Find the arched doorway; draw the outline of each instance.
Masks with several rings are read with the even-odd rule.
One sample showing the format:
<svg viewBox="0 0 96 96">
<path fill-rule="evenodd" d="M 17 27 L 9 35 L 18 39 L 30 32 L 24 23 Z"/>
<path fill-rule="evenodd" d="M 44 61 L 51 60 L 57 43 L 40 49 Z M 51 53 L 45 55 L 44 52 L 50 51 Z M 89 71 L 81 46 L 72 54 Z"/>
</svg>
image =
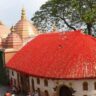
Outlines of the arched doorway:
<svg viewBox="0 0 96 96">
<path fill-rule="evenodd" d="M 64 85 L 60 87 L 59 92 L 59 96 L 72 96 L 72 92 L 70 88 Z"/>
<path fill-rule="evenodd" d="M 49 94 L 47 90 L 45 90 L 45 96 L 49 96 Z"/>
</svg>

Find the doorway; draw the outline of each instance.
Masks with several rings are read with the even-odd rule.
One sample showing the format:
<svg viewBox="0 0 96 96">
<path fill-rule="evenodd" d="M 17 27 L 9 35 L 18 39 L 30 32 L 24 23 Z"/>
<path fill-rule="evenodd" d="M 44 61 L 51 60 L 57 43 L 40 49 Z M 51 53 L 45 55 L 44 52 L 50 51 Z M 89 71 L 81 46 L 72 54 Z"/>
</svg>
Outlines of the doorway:
<svg viewBox="0 0 96 96">
<path fill-rule="evenodd" d="M 30 76 L 24 75 L 20 75 L 21 79 L 21 90 L 24 92 L 28 92 L 30 90 L 29 77 Z"/>
<path fill-rule="evenodd" d="M 69 87 L 68 87 L 64 85 L 60 87 L 59 92 L 59 96 L 72 96 L 72 92 Z"/>
</svg>

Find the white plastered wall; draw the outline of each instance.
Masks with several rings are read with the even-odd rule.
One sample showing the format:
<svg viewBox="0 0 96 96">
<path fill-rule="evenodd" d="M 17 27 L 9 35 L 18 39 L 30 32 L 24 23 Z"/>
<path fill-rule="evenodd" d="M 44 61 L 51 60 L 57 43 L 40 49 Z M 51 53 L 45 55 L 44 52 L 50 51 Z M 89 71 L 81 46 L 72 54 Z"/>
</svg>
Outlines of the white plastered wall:
<svg viewBox="0 0 96 96">
<path fill-rule="evenodd" d="M 9 72 L 9 78 L 11 81 L 11 78 L 16 80 L 16 85 L 18 85 L 17 78 L 17 72 L 10 69 Z M 12 73 L 13 71 L 13 75 Z"/>
<path fill-rule="evenodd" d="M 56 80 L 48 79 L 48 86 L 45 86 L 44 83 L 44 79 L 42 78 L 40 78 L 40 84 L 37 84 L 37 78 L 35 77 L 30 76 L 29 78 L 30 86 L 30 90 L 32 90 L 32 84 L 31 80 L 33 79 L 34 81 L 35 89 L 36 91 L 39 87 L 42 93 L 43 91 L 43 94 L 45 90 L 47 90 L 50 96 L 54 96 L 53 95 L 55 92 L 57 95 L 57 91 L 54 91 L 54 89 L 57 85 L 57 89 L 58 88 L 63 85 L 65 85 L 69 87 L 72 87 L 76 92 L 72 95 L 77 96 L 85 96 L 83 95 L 92 96 L 96 96 L 96 90 L 94 88 L 94 84 L 96 81 L 96 79 L 90 79 L 86 80 L 88 79 L 84 80 Z M 12 78 L 16 79 L 17 82 L 17 74 L 15 70 L 14 72 L 14 77 L 12 74 L 12 70 L 9 70 L 10 78 Z M 86 82 L 88 83 L 88 90 L 86 91 L 83 90 L 83 83 Z"/>
</svg>

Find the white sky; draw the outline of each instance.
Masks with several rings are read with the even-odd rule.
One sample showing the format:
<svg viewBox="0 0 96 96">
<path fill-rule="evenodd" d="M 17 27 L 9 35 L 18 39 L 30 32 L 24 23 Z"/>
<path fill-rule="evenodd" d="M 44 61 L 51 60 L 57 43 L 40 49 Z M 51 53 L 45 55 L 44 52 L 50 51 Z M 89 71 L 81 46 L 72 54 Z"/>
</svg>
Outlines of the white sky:
<svg viewBox="0 0 96 96">
<path fill-rule="evenodd" d="M 5 25 L 10 26 L 14 25 L 20 18 L 21 14 L 21 10 L 24 5 L 25 10 L 26 8 L 27 18 L 29 19 L 29 21 L 34 14 L 36 10 L 37 11 L 40 7 L 40 6 L 46 2 L 47 1 L 49 0 L 1 0 L 0 3 L 0 19 Z"/>
</svg>

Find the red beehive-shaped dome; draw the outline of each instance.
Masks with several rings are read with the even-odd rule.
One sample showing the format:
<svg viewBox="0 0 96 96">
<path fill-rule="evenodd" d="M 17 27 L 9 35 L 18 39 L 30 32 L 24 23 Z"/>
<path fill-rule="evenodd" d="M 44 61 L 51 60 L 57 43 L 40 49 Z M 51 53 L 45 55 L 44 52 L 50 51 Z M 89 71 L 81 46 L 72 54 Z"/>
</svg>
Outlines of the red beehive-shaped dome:
<svg viewBox="0 0 96 96">
<path fill-rule="evenodd" d="M 6 39 L 4 46 L 6 48 L 19 48 L 22 44 L 22 40 L 19 35 L 15 32 L 14 33 L 14 28 L 12 26 L 11 31 L 12 31 L 8 36 Z"/>
<path fill-rule="evenodd" d="M 91 79 L 96 77 L 96 40 L 94 37 L 87 35 L 84 34 L 79 31 L 71 31 L 73 32 L 51 33 L 45 34 L 41 34 L 31 41 L 20 50 L 9 62 L 6 66 L 14 70 L 28 74 L 34 76 L 42 77 L 46 78 L 59 79 L 80 79 L 91 78 Z"/>
</svg>

